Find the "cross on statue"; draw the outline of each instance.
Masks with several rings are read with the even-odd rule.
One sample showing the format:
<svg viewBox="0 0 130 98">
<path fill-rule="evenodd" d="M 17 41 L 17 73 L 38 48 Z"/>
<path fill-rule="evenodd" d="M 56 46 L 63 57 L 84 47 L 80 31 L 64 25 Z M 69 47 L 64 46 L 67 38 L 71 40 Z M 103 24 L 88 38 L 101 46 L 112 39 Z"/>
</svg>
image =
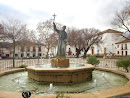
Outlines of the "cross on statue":
<svg viewBox="0 0 130 98">
<path fill-rule="evenodd" d="M 55 21 L 55 16 L 56 18 L 55 12 L 54 15 L 52 15 L 54 18 L 53 20 Z"/>
</svg>

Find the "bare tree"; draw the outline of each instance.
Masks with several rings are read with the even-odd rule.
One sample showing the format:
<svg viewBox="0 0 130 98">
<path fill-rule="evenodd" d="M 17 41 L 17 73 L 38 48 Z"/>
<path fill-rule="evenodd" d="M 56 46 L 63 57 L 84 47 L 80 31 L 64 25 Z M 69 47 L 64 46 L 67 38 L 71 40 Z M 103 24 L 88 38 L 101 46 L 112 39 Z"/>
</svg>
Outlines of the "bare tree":
<svg viewBox="0 0 130 98">
<path fill-rule="evenodd" d="M 74 46 L 76 50 L 76 57 L 78 58 L 80 53 L 83 49 L 82 44 L 82 38 L 80 30 L 78 30 L 75 28 L 69 28 L 67 32 L 68 32 L 68 43 L 70 46 Z"/>
<path fill-rule="evenodd" d="M 88 28 L 90 29 L 83 29 L 81 30 L 82 34 L 83 44 L 84 55 L 83 58 L 86 58 L 86 55 L 91 46 L 95 44 L 98 45 L 103 42 L 101 41 L 102 37 L 103 36 L 97 34 L 100 32 L 98 29 L 92 28 Z"/>
<path fill-rule="evenodd" d="M 29 38 L 31 42 L 37 42 L 39 39 L 37 35 L 36 37 L 36 31 L 32 30 L 31 30 L 29 34 Z"/>
<path fill-rule="evenodd" d="M 50 49 L 55 46 L 57 39 L 56 34 L 51 32 L 53 32 L 52 20 L 48 20 L 44 22 L 40 22 L 37 27 L 38 32 L 40 33 L 39 36 L 40 42 L 42 42 L 45 46 L 47 50 L 46 58 L 48 58 L 48 54 Z"/>
<path fill-rule="evenodd" d="M 117 27 L 125 30 L 126 31 L 130 32 L 130 2 L 127 2 L 127 5 L 124 7 L 125 8 L 120 11 L 116 12 L 115 17 L 112 22 L 112 26 L 113 25 Z"/>
<path fill-rule="evenodd" d="M 0 24 L 0 40 L 4 40 L 5 36 L 4 32 L 4 28 L 2 24 Z"/>
<path fill-rule="evenodd" d="M 4 33 L 6 37 L 7 40 L 11 40 L 9 41 L 13 43 L 13 67 L 15 67 L 15 53 L 16 41 L 20 40 L 21 38 L 21 30 L 23 25 L 22 25 L 20 21 L 16 20 L 10 20 L 7 22 L 3 22 L 2 24 L 4 28 Z"/>
<path fill-rule="evenodd" d="M 76 49 L 76 54 L 78 58 L 81 51 L 84 51 L 84 56 L 82 57 L 86 58 L 86 55 L 91 46 L 95 44 L 98 45 L 101 41 L 101 36 L 98 35 L 98 34 L 100 31 L 98 29 L 92 28 L 87 29 L 87 28 L 79 30 L 75 29 L 76 28 L 72 28 L 68 30 L 68 41 L 69 45 L 74 46 Z"/>
<path fill-rule="evenodd" d="M 28 51 L 29 51 L 31 43 L 30 32 L 28 28 L 27 29 L 27 25 L 23 25 L 21 29 L 21 39 L 17 42 L 18 46 L 22 47 L 20 48 L 19 48 L 23 55 L 24 51 L 25 53 L 26 51 L 26 55 Z M 22 62 L 23 60 L 23 56 L 22 57 Z M 27 55 L 26 56 L 27 58 Z"/>
</svg>

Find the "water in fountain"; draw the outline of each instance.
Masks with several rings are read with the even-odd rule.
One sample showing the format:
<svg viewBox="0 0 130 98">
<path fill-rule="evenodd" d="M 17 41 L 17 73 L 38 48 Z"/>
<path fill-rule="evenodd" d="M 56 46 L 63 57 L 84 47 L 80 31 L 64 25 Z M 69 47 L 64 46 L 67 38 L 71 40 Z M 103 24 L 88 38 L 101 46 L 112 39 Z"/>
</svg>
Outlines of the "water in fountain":
<svg viewBox="0 0 130 98">
<path fill-rule="evenodd" d="M 109 88 L 119 87 L 127 83 L 128 80 L 125 78 L 116 74 L 100 71 L 93 71 L 93 79 L 92 81 L 88 81 L 81 83 L 68 84 L 54 83 L 55 84 L 49 83 L 43 83 L 35 81 L 29 78 L 27 72 L 20 72 L 4 76 L 0 78 L 0 90 L 16 91 L 19 92 L 17 91 L 23 92 L 21 91 L 28 90 L 32 92 L 32 93 L 39 94 L 52 94 L 62 92 L 69 93 L 73 93 L 77 92 L 79 93 L 94 92 L 100 90 L 111 89 Z M 104 72 L 105 76 L 103 78 L 102 76 Z M 110 81 L 112 84 L 112 85 L 108 82 L 106 81 Z"/>
<path fill-rule="evenodd" d="M 106 74 L 102 73 L 102 77 L 106 76 L 104 75 Z"/>
<path fill-rule="evenodd" d="M 50 55 L 48 56 L 49 60 L 48 58 L 48 65 L 50 63 L 51 59 Z"/>
<path fill-rule="evenodd" d="M 50 63 L 48 64 L 40 64 L 35 67 L 38 68 L 61 68 L 59 67 L 55 66 L 57 67 L 52 67 Z M 80 67 L 84 67 L 86 65 L 80 64 L 70 64 L 70 66 L 66 67 L 63 68 L 73 68 Z M 58 65 L 58 58 L 56 61 Z"/>
<path fill-rule="evenodd" d="M 97 85 L 97 80 L 95 78 L 94 83 L 96 87 Z"/>
<path fill-rule="evenodd" d="M 53 89 L 53 83 L 50 83 L 49 90 L 50 91 L 54 90 Z"/>
</svg>

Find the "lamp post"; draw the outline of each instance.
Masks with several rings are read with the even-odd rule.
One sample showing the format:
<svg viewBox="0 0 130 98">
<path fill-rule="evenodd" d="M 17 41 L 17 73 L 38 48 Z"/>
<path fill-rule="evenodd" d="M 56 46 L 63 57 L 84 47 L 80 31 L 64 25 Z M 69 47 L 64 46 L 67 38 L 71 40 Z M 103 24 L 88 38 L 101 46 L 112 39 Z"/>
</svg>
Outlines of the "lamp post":
<svg viewBox="0 0 130 98">
<path fill-rule="evenodd" d="M 39 63 L 39 57 L 40 59 L 39 53 L 40 43 L 41 42 L 37 41 L 38 49 L 38 65 Z"/>
<path fill-rule="evenodd" d="M 112 53 L 113 51 L 112 56 L 114 56 L 114 44 L 112 44 Z"/>
</svg>

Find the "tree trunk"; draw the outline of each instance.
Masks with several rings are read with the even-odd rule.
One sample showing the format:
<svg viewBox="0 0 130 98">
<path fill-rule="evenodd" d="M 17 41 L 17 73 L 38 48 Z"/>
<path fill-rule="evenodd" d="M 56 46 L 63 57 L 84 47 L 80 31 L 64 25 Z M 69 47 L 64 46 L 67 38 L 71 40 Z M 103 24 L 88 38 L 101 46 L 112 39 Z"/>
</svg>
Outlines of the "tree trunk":
<svg viewBox="0 0 130 98">
<path fill-rule="evenodd" d="M 87 55 L 86 55 L 89 49 L 89 46 L 85 51 L 84 49 L 84 54 L 83 58 L 86 58 Z"/>
<path fill-rule="evenodd" d="M 83 58 L 86 58 L 87 51 L 85 49 Z"/>
<path fill-rule="evenodd" d="M 79 54 L 81 54 L 77 52 L 76 54 L 76 58 L 79 58 Z"/>
<path fill-rule="evenodd" d="M 79 56 L 81 49 L 76 48 L 76 58 L 79 58 Z"/>
<path fill-rule="evenodd" d="M 48 59 L 49 47 L 47 53 L 46 58 Z"/>
<path fill-rule="evenodd" d="M 13 67 L 15 67 L 15 40 L 13 40 Z"/>
<path fill-rule="evenodd" d="M 126 71 L 129 72 L 128 68 L 125 68 Z"/>
<path fill-rule="evenodd" d="M 24 54 L 22 50 L 22 65 L 23 63 L 23 54 Z"/>
</svg>

